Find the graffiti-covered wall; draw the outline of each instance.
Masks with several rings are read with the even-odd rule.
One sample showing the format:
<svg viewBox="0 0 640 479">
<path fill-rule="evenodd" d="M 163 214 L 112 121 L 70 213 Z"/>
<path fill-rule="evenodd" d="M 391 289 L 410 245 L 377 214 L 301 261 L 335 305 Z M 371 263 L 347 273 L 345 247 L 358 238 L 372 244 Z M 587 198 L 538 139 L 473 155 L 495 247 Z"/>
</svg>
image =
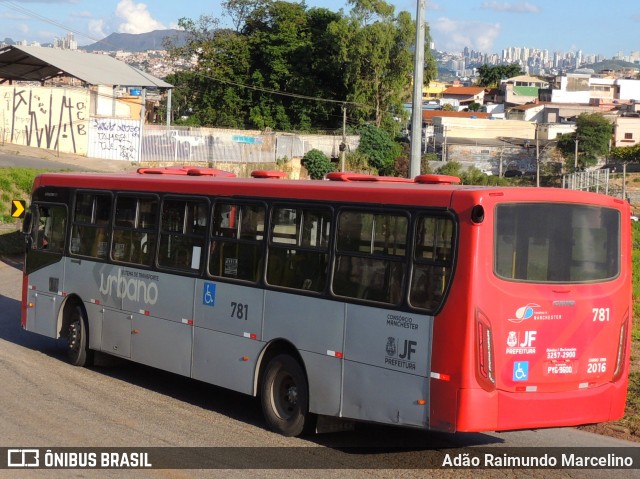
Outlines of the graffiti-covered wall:
<svg viewBox="0 0 640 479">
<path fill-rule="evenodd" d="M 83 89 L 22 86 L 0 86 L 1 101 L 0 106 L 0 124 L 3 141 L 21 145 L 86 155 L 88 146 L 89 108 L 89 92 Z"/>
<path fill-rule="evenodd" d="M 92 118 L 90 122 L 89 131 L 89 145 L 88 156 L 96 158 L 117 160 L 134 161 L 139 161 L 139 151 L 141 135 L 140 126 L 140 121 L 106 118 Z"/>
</svg>

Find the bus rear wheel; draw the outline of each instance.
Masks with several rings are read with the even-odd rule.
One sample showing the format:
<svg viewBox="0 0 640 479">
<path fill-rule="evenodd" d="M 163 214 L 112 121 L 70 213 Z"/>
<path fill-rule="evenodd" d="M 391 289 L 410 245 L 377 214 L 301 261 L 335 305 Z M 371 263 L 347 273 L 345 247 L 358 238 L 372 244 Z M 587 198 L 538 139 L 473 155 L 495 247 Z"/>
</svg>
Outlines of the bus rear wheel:
<svg viewBox="0 0 640 479">
<path fill-rule="evenodd" d="M 308 408 L 309 401 L 306 377 L 298 361 L 286 354 L 276 356 L 270 360 L 265 369 L 261 386 L 261 403 L 264 416 L 270 429 L 285 436 L 297 436 L 303 433 L 309 417 Z"/>
<path fill-rule="evenodd" d="M 89 348 L 87 320 L 81 307 L 77 305 L 72 308 L 67 334 L 68 334 L 68 346 L 67 353 L 69 362 L 73 365 L 81 367 L 90 366 L 92 354 Z"/>
</svg>

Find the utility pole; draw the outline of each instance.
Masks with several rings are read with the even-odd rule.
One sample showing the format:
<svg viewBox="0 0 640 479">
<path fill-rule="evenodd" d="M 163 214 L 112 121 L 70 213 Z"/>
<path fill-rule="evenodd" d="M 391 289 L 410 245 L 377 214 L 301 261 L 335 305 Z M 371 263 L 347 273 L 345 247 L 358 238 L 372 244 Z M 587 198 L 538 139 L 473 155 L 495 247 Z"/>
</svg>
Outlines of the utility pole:
<svg viewBox="0 0 640 479">
<path fill-rule="evenodd" d="M 412 178 L 420 174 L 422 141 L 422 95 L 424 68 L 424 58 L 425 26 L 424 15 L 426 0 L 417 0 L 416 28 L 416 39 L 414 65 L 414 84 L 412 108 L 411 151 L 411 155 L 408 173 L 408 177 Z"/>
<path fill-rule="evenodd" d="M 575 144 L 574 163 L 574 172 L 577 172 L 578 168 L 578 145 L 579 141 L 576 137 L 576 139 L 574 139 Z"/>
<path fill-rule="evenodd" d="M 343 115 L 343 127 L 342 142 L 339 147 L 341 160 L 341 171 L 344 172 L 345 170 L 346 143 L 346 104 L 343 103 L 342 107 Z"/>
<path fill-rule="evenodd" d="M 536 138 L 536 186 L 540 188 L 540 156 L 539 143 L 538 124 L 536 124 L 536 128 L 535 132 Z"/>
<path fill-rule="evenodd" d="M 170 88 L 168 89 L 167 90 L 167 102 L 166 121 L 167 129 L 169 130 L 171 125 L 172 115 L 172 89 Z"/>
</svg>

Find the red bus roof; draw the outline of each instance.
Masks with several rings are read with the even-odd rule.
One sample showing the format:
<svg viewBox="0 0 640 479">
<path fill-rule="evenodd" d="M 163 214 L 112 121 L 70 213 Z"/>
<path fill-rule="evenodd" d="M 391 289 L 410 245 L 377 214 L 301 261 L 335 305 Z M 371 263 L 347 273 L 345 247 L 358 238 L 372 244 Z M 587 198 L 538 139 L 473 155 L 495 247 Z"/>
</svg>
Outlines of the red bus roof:
<svg viewBox="0 0 640 479">
<path fill-rule="evenodd" d="M 138 174 L 152 174 L 175 175 L 205 176 L 224 177 L 236 177 L 235 173 L 213 168 L 205 168 L 190 166 L 169 166 L 167 167 L 138 168 L 135 173 Z"/>
<path fill-rule="evenodd" d="M 503 197 L 505 201 L 553 201 L 589 203 L 619 207 L 623 200 L 600 194 L 553 188 L 482 186 L 466 186 L 444 182 L 435 183 L 422 181 L 330 181 L 281 179 L 277 181 L 267 181 L 257 178 L 239 178 L 182 174 L 70 173 L 45 173 L 38 176 L 34 182 L 34 189 L 43 186 L 54 186 L 87 189 L 103 189 L 115 191 L 134 191 L 212 196 L 296 199 L 305 200 L 339 201 L 382 205 L 408 205 L 442 207 L 449 207 L 454 193 L 466 195 L 470 203 L 479 204 L 483 197 Z"/>
</svg>

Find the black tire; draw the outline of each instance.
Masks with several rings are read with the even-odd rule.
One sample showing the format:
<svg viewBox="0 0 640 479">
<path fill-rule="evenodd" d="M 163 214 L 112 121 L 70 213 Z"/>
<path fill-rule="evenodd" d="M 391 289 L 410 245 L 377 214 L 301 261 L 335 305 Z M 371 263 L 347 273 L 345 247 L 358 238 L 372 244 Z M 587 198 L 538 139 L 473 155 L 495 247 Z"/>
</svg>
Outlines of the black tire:
<svg viewBox="0 0 640 479">
<path fill-rule="evenodd" d="M 270 360 L 264 371 L 261 386 L 261 402 L 263 413 L 269 428 L 273 431 L 286 436 L 297 436 L 306 431 L 304 427 L 309 425 L 309 414 L 308 410 L 309 398 L 307 380 L 305 374 L 298 361 L 286 354 L 281 354 Z"/>
<path fill-rule="evenodd" d="M 68 328 L 68 345 L 67 352 L 69 361 L 72 365 L 81 367 L 90 366 L 92 361 L 93 356 L 92 351 L 88 348 L 89 343 L 87 321 L 82 307 L 77 305 L 73 307 Z"/>
</svg>

